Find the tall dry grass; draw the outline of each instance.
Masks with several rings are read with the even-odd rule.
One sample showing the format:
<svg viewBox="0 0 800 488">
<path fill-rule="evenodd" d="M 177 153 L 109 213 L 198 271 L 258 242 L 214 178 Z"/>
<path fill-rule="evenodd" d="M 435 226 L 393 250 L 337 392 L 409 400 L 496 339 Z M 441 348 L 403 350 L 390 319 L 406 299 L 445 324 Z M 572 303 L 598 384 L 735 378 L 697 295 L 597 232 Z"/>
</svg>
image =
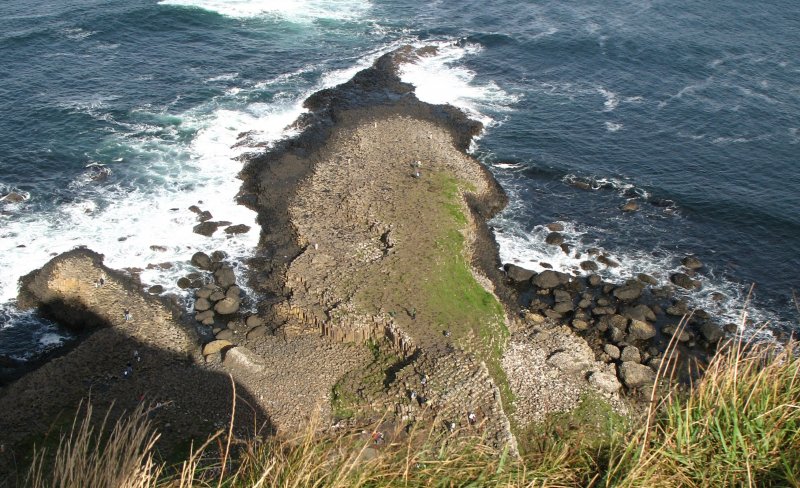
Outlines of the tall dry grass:
<svg viewBox="0 0 800 488">
<path fill-rule="evenodd" d="M 493 448 L 491 441 L 464 431 L 442 437 L 431 430 L 413 431 L 401 441 L 375 445 L 368 431 L 321 435 L 318 423 L 311 425 L 295 438 L 236 441 L 230 428 L 219 432 L 192 452 L 180 466 L 170 467 L 153 462 L 156 436 L 142 409 L 119 421 L 105 441 L 85 421 L 76 423 L 70 436 L 64 438 L 52 463 L 45 465 L 46 455 L 38 455 L 31 470 L 30 487 L 266 487 L 297 488 L 304 487 L 401 486 L 405 487 L 516 486 L 583 487 L 589 486 L 656 487 L 800 486 L 800 383 L 797 344 L 759 345 L 733 341 L 721 347 L 701 378 L 690 390 L 664 389 L 647 420 L 636 430 L 615 433 L 602 442 L 585 443 L 563 440 L 537 443 L 541 447 L 520 457 Z M 659 374 L 669 379 L 668 369 Z"/>
</svg>

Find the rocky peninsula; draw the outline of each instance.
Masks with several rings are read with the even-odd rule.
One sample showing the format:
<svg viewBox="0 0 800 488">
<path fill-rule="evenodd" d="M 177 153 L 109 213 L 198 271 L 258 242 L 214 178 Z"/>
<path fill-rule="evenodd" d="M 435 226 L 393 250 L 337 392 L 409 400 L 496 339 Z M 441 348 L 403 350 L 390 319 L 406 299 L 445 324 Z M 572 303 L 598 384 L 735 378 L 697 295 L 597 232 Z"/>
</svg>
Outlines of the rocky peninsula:
<svg viewBox="0 0 800 488">
<path fill-rule="evenodd" d="M 101 256 L 83 248 L 59 256 L 21 280 L 20 307 L 37 307 L 47 315 L 84 332 L 80 345 L 0 391 L 0 426 L 7 453 L 62 427 L 83 397 L 120 415 L 142 401 L 152 402 L 164 445 L 178 446 L 189 438 L 200 439 L 226 424 L 231 414 L 232 386 L 237 394 L 236 429 L 241 436 L 289 434 L 319 418 L 322 428 L 351 428 L 382 421 L 384 431 L 402 435 L 416 425 L 428 425 L 445 434 L 458 428 L 482 433 L 499 448 L 518 449 L 515 435 L 554 412 L 571 411 L 585 398 L 598 398 L 623 414 L 630 408 L 622 395 L 634 398 L 651 388 L 666 345 L 674 333 L 687 349 L 709 350 L 723 334 L 709 321 L 696 319 L 691 330 L 674 327 L 688 309 L 643 278 L 626 283 L 607 284 L 597 275 L 572 276 L 551 271 L 536 274 L 512 265 L 502 268 L 487 220 L 505 206 L 507 197 L 487 169 L 465 151 L 482 127 L 453 107 L 421 103 L 398 75 L 398 66 L 432 51 L 406 47 L 383 56 L 344 85 L 316 93 L 305 102 L 309 111 L 296 122 L 300 134 L 246 160 L 238 202 L 257 211 L 261 230 L 259 247 L 245 266 L 251 296 L 245 297 L 223 255 L 195 254 L 191 262 L 199 269 L 181 285 L 193 289 L 194 302 L 184 304 L 138 282 L 132 275 L 104 267 Z M 243 300 L 254 304 L 255 311 L 242 312 Z"/>
</svg>

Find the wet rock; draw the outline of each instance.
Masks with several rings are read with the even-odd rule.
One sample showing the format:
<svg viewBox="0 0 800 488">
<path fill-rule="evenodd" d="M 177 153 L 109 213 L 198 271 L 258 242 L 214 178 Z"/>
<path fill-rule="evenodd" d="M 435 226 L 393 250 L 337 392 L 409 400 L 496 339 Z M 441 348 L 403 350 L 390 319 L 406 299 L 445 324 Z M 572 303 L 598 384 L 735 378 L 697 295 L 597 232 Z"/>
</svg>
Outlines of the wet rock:
<svg viewBox="0 0 800 488">
<path fill-rule="evenodd" d="M 25 201 L 29 198 L 25 194 L 18 192 L 12 191 L 1 197 L 0 201 L 10 203 L 20 203 Z"/>
<path fill-rule="evenodd" d="M 625 309 L 622 315 L 632 320 L 647 321 L 656 321 L 656 314 L 651 308 L 646 305 L 642 304 L 638 304 L 638 305 L 631 307 Z"/>
<path fill-rule="evenodd" d="M 698 280 L 694 280 L 685 273 L 675 273 L 670 276 L 670 281 L 676 285 L 680 287 L 689 290 L 693 290 L 701 288 L 701 282 Z"/>
<path fill-rule="evenodd" d="M 626 336 L 624 329 L 617 327 L 613 326 L 608 329 L 608 336 L 610 341 L 614 343 L 619 343 L 624 341 Z"/>
<path fill-rule="evenodd" d="M 182 289 L 190 288 L 191 284 L 191 280 L 186 277 L 182 277 L 177 280 L 177 286 Z"/>
<path fill-rule="evenodd" d="M 195 294 L 196 298 L 204 298 L 208 299 L 212 294 L 219 289 L 214 285 L 206 285 L 197 290 Z"/>
<path fill-rule="evenodd" d="M 223 351 L 224 349 L 232 346 L 232 343 L 226 340 L 213 340 L 203 346 L 202 352 L 203 356 L 207 356 L 213 354 Z"/>
<path fill-rule="evenodd" d="M 699 328 L 700 333 L 707 342 L 711 344 L 715 344 L 723 338 L 724 334 L 722 328 L 718 325 L 712 322 L 704 322 Z"/>
<path fill-rule="evenodd" d="M 675 326 L 669 325 L 671 326 L 666 326 L 662 328 L 662 333 L 670 337 L 674 336 L 678 332 L 678 328 Z M 690 341 L 692 337 L 689 332 L 684 329 L 680 331 L 680 335 L 676 338 L 680 342 L 686 342 Z"/>
<path fill-rule="evenodd" d="M 571 251 L 569 245 L 565 243 L 561 243 L 559 246 L 563 253 L 568 256 L 569 255 Z"/>
<path fill-rule="evenodd" d="M 658 284 L 658 280 L 652 276 L 648 274 L 642 273 L 637 274 L 637 279 L 642 282 L 648 284 L 652 285 L 656 285 Z"/>
<path fill-rule="evenodd" d="M 621 354 L 620 350 L 616 345 L 612 344 L 605 344 L 603 348 L 603 351 L 611 358 L 615 360 L 619 359 Z"/>
<path fill-rule="evenodd" d="M 696 270 L 701 269 L 704 265 L 699 259 L 693 256 L 687 256 L 682 259 L 681 263 L 684 267 L 691 270 Z"/>
<path fill-rule="evenodd" d="M 613 290 L 613 294 L 617 299 L 625 301 L 631 301 L 636 299 L 640 297 L 644 288 L 638 283 L 636 284 L 627 284 L 619 287 Z"/>
<path fill-rule="evenodd" d="M 608 256 L 604 254 L 599 256 L 596 260 L 602 264 L 606 266 L 611 268 L 615 268 L 620 266 L 620 263 Z"/>
<path fill-rule="evenodd" d="M 558 289 L 553 290 L 553 295 L 556 302 L 559 302 L 572 301 L 572 297 L 570 293 L 566 291 Z"/>
<path fill-rule="evenodd" d="M 200 298 L 195 301 L 194 308 L 197 311 L 205 311 L 211 309 L 212 306 L 209 300 L 204 298 Z"/>
<path fill-rule="evenodd" d="M 239 286 L 233 285 L 225 292 L 225 297 L 231 298 L 240 299 L 241 292 L 241 288 Z"/>
<path fill-rule="evenodd" d="M 620 356 L 620 360 L 624 362 L 630 362 L 641 363 L 641 354 L 638 348 L 634 346 L 628 345 L 622 349 Z"/>
<path fill-rule="evenodd" d="M 161 285 L 154 285 L 148 288 L 148 292 L 152 294 L 160 294 L 164 292 L 164 287 Z"/>
<path fill-rule="evenodd" d="M 546 228 L 552 232 L 563 232 L 565 228 L 563 224 L 556 222 L 548 224 L 547 224 Z"/>
<path fill-rule="evenodd" d="M 569 282 L 569 276 L 563 273 L 551 270 L 546 270 L 536 275 L 532 280 L 533 284 L 544 289 L 550 289 Z"/>
<path fill-rule="evenodd" d="M 629 200 L 619 208 L 624 212 L 633 212 L 638 211 L 640 207 L 639 206 L 638 202 L 634 200 Z"/>
<path fill-rule="evenodd" d="M 196 267 L 203 270 L 210 271 L 212 262 L 210 257 L 206 253 L 202 252 L 196 252 L 191 258 L 191 263 Z"/>
<path fill-rule="evenodd" d="M 528 282 L 535 274 L 534 272 L 521 267 L 511 263 L 504 264 L 504 269 L 508 278 L 517 283 Z"/>
<path fill-rule="evenodd" d="M 222 292 L 222 290 L 216 290 L 208 297 L 209 301 L 216 303 L 226 297 L 225 293 Z"/>
<path fill-rule="evenodd" d="M 646 322 L 634 319 L 632 319 L 628 328 L 628 332 L 631 338 L 635 340 L 647 340 L 653 338 L 656 334 L 656 328 L 652 325 Z"/>
<path fill-rule="evenodd" d="M 167 251 L 167 247 L 160 245 L 153 245 L 149 246 L 150 249 L 157 252 L 165 252 Z"/>
<path fill-rule="evenodd" d="M 209 318 L 213 320 L 215 314 L 214 314 L 213 310 L 209 309 L 195 314 L 195 319 L 199 322 L 203 322 Z"/>
<path fill-rule="evenodd" d="M 579 301 L 578 306 L 579 308 L 584 309 L 589 308 L 592 304 L 592 303 L 591 299 L 583 299 Z"/>
<path fill-rule="evenodd" d="M 197 205 L 192 205 L 188 207 L 189 210 L 196 214 L 198 214 L 202 211 L 201 210 Z"/>
<path fill-rule="evenodd" d="M 223 267 L 214 272 L 215 281 L 219 286 L 223 288 L 227 288 L 235 284 L 235 280 L 236 280 L 234 272 L 232 268 L 228 266 L 223 266 Z"/>
<path fill-rule="evenodd" d="M 233 225 L 227 227 L 224 231 L 225 233 L 230 235 L 246 233 L 250 231 L 251 227 L 243 224 L 239 224 Z"/>
<path fill-rule="evenodd" d="M 600 276 L 596 274 L 593 274 L 589 276 L 587 280 L 589 285 L 593 287 L 597 287 L 602 284 L 603 280 Z"/>
<path fill-rule="evenodd" d="M 724 326 L 725 333 L 726 332 L 730 334 L 734 334 L 738 332 L 738 325 L 734 323 L 729 323 Z"/>
<path fill-rule="evenodd" d="M 213 252 L 212 251 L 211 257 L 212 261 L 216 263 L 224 261 L 227 257 L 227 254 L 223 251 L 217 250 Z"/>
<path fill-rule="evenodd" d="M 564 237 L 562 233 L 556 232 L 550 232 L 545 239 L 545 243 L 556 246 L 560 246 L 564 241 Z"/>
<path fill-rule="evenodd" d="M 228 315 L 234 313 L 239 310 L 240 304 L 239 300 L 232 298 L 227 297 L 217 302 L 214 306 L 214 310 L 218 313 L 222 315 Z"/>
<path fill-rule="evenodd" d="M 631 388 L 636 388 L 652 384 L 655 380 L 655 373 L 650 367 L 642 365 L 638 363 L 630 362 L 625 362 L 621 365 L 619 375 L 626 387 Z"/>
<path fill-rule="evenodd" d="M 218 229 L 219 223 L 215 222 L 207 221 L 199 224 L 193 227 L 193 232 L 204 236 L 209 237 Z"/>
<path fill-rule="evenodd" d="M 210 220 L 213 218 L 212 214 L 208 211 L 200 211 L 202 212 L 198 212 L 197 220 L 201 222 L 205 222 Z"/>
<path fill-rule="evenodd" d="M 589 260 L 585 260 L 580 263 L 580 268 L 585 271 L 595 271 L 599 269 L 599 267 L 596 262 Z"/>
<path fill-rule="evenodd" d="M 618 392 L 621 386 L 620 382 L 615 375 L 608 373 L 598 371 L 594 371 L 589 376 L 588 381 L 591 386 L 601 391 L 609 394 L 613 394 Z"/>
</svg>

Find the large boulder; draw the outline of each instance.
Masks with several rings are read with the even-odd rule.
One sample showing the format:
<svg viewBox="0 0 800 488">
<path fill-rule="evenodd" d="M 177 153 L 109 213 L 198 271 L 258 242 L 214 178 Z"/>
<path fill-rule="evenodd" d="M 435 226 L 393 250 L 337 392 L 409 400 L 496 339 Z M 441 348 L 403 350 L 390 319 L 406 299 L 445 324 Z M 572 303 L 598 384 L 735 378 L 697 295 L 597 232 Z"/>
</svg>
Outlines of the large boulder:
<svg viewBox="0 0 800 488">
<path fill-rule="evenodd" d="M 718 325 L 712 322 L 705 322 L 699 326 L 699 330 L 702 335 L 707 342 L 711 344 L 715 344 L 721 340 L 724 336 L 723 329 Z"/>
<path fill-rule="evenodd" d="M 615 375 L 608 373 L 597 371 L 590 373 L 588 380 L 589 384 L 598 390 L 610 394 L 616 393 L 620 390 L 621 385 Z"/>
<path fill-rule="evenodd" d="M 546 236 L 545 242 L 550 245 L 559 246 L 564 243 L 564 237 L 561 233 L 557 232 L 552 232 Z"/>
<path fill-rule="evenodd" d="M 631 301 L 636 299 L 640 297 L 643 291 L 643 287 L 640 283 L 636 282 L 636 283 L 627 284 L 616 288 L 613 291 L 613 295 L 620 300 L 625 301 Z"/>
<path fill-rule="evenodd" d="M 569 280 L 569 276 L 563 273 L 551 270 L 545 270 L 535 276 L 532 280 L 533 284 L 539 287 L 539 288 L 548 289 L 554 288 L 560 285 L 566 284 Z"/>
<path fill-rule="evenodd" d="M 202 252 L 196 252 L 191 259 L 191 263 L 198 268 L 204 270 L 210 271 L 212 263 L 211 259 L 206 253 Z"/>
<path fill-rule="evenodd" d="M 227 315 L 232 314 L 238 311 L 240 306 L 240 300 L 233 298 L 227 297 L 217 302 L 214 306 L 214 310 L 218 313 L 222 315 Z"/>
<path fill-rule="evenodd" d="M 225 233 L 230 235 L 235 234 L 247 233 L 252 228 L 244 224 L 238 224 L 229 226 L 225 229 Z"/>
<path fill-rule="evenodd" d="M 630 337 L 636 340 L 647 340 L 653 338 L 656 334 L 656 328 L 652 325 L 646 322 L 634 319 L 633 321 L 632 319 L 628 328 L 628 332 Z"/>
<path fill-rule="evenodd" d="M 205 221 L 193 227 L 193 232 L 202 235 L 209 237 L 219 228 L 220 224 L 217 222 L 209 221 Z"/>
<path fill-rule="evenodd" d="M 676 285 L 683 288 L 689 290 L 693 290 L 701 288 L 701 281 L 692 279 L 691 277 L 684 273 L 680 273 L 675 273 L 670 276 L 670 281 Z"/>
<path fill-rule="evenodd" d="M 620 368 L 619 376 L 627 388 L 636 388 L 652 384 L 655 380 L 655 372 L 650 367 L 634 362 L 623 362 Z"/>
<path fill-rule="evenodd" d="M 534 272 L 521 267 L 511 263 L 504 264 L 504 269 L 508 278 L 517 283 L 527 282 L 534 276 Z"/>
<path fill-rule="evenodd" d="M 219 286 L 223 288 L 227 288 L 235 284 L 236 278 L 233 269 L 229 266 L 223 266 L 214 273 L 215 280 Z"/>
<path fill-rule="evenodd" d="M 692 270 L 696 270 L 701 268 L 705 265 L 697 258 L 693 256 L 687 256 L 680 261 L 685 268 Z"/>
</svg>

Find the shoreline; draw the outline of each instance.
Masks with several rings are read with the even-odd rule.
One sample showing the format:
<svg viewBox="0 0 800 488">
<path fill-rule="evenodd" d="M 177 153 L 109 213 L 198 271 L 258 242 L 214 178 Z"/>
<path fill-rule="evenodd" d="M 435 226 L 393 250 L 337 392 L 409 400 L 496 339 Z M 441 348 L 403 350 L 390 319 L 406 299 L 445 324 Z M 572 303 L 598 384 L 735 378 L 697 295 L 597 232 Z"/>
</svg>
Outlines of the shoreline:
<svg viewBox="0 0 800 488">
<path fill-rule="evenodd" d="M 646 281 L 611 284 L 594 275 L 575 277 L 549 271 L 537 274 L 511 265 L 501 267 L 497 245 L 487 221 L 507 204 L 507 196 L 487 168 L 465 152 L 481 126 L 456 108 L 420 102 L 397 75 L 399 62 L 434 51 L 407 47 L 385 55 L 343 85 L 318 92 L 305 101 L 308 111 L 295 124 L 301 133 L 265 153 L 250 157 L 239 175 L 243 182 L 237 200 L 257 212 L 261 233 L 255 256 L 246 261 L 248 285 L 257 294 L 256 314 L 243 313 L 238 306 L 246 299 L 223 255 L 194 254 L 195 278 L 182 278 L 195 292 L 194 308 L 183 312 L 192 325 L 185 329 L 168 299 L 153 300 L 132 277 L 104 268 L 101 255 L 79 250 L 61 255 L 22 281 L 21 303 L 29 306 L 66 305 L 50 309 L 62 322 L 75 323 L 95 316 L 98 329 L 69 352 L 2 390 L 0 402 L 24 413 L 16 423 L 30 422 L 24 385 L 43 391 L 59 382 L 59 374 L 79 374 L 41 408 L 56 415 L 91 392 L 104 405 L 120 399 L 118 413 L 144 399 L 127 390 L 123 357 L 114 358 L 104 380 L 88 382 L 86 369 L 108 369 L 101 360 L 89 361 L 110 343 L 124 345 L 126 360 L 140 348 L 172 370 L 165 380 L 157 369 L 142 371 L 139 390 L 158 390 L 155 401 L 181 405 L 173 412 L 165 410 L 160 424 L 173 429 L 167 442 L 179 442 L 182 435 L 199 435 L 228 415 L 228 374 L 253 410 L 251 419 L 240 424 L 242 435 L 294 432 L 318 415 L 325 425 L 358 425 L 384 418 L 387 424 L 406 428 L 415 424 L 472 426 L 475 422 L 496 447 L 516 451 L 515 434 L 551 413 L 573 409 L 590 393 L 622 412 L 627 412 L 620 392 L 646 396 L 663 355 L 663 340 L 669 332 L 643 296 L 669 300 L 668 293 L 650 292 Z M 174 311 L 158 324 L 186 333 L 195 346 L 185 355 L 166 354 L 156 326 L 143 335 L 130 334 L 128 320 L 120 322 L 118 299 L 96 300 L 97 273 L 105 272 L 129 299 L 145 303 L 160 316 Z M 206 424 L 193 426 L 186 415 L 206 402 L 205 382 L 212 386 L 218 407 Z M 715 345 L 716 329 L 704 333 L 701 322 L 695 332 Z M 196 392 L 177 385 L 182 376 L 191 377 Z M 72 272 L 70 280 L 34 277 Z M 35 283 L 37 298 L 25 299 Z M 135 312 L 134 317 L 147 317 L 150 312 Z"/>
</svg>

